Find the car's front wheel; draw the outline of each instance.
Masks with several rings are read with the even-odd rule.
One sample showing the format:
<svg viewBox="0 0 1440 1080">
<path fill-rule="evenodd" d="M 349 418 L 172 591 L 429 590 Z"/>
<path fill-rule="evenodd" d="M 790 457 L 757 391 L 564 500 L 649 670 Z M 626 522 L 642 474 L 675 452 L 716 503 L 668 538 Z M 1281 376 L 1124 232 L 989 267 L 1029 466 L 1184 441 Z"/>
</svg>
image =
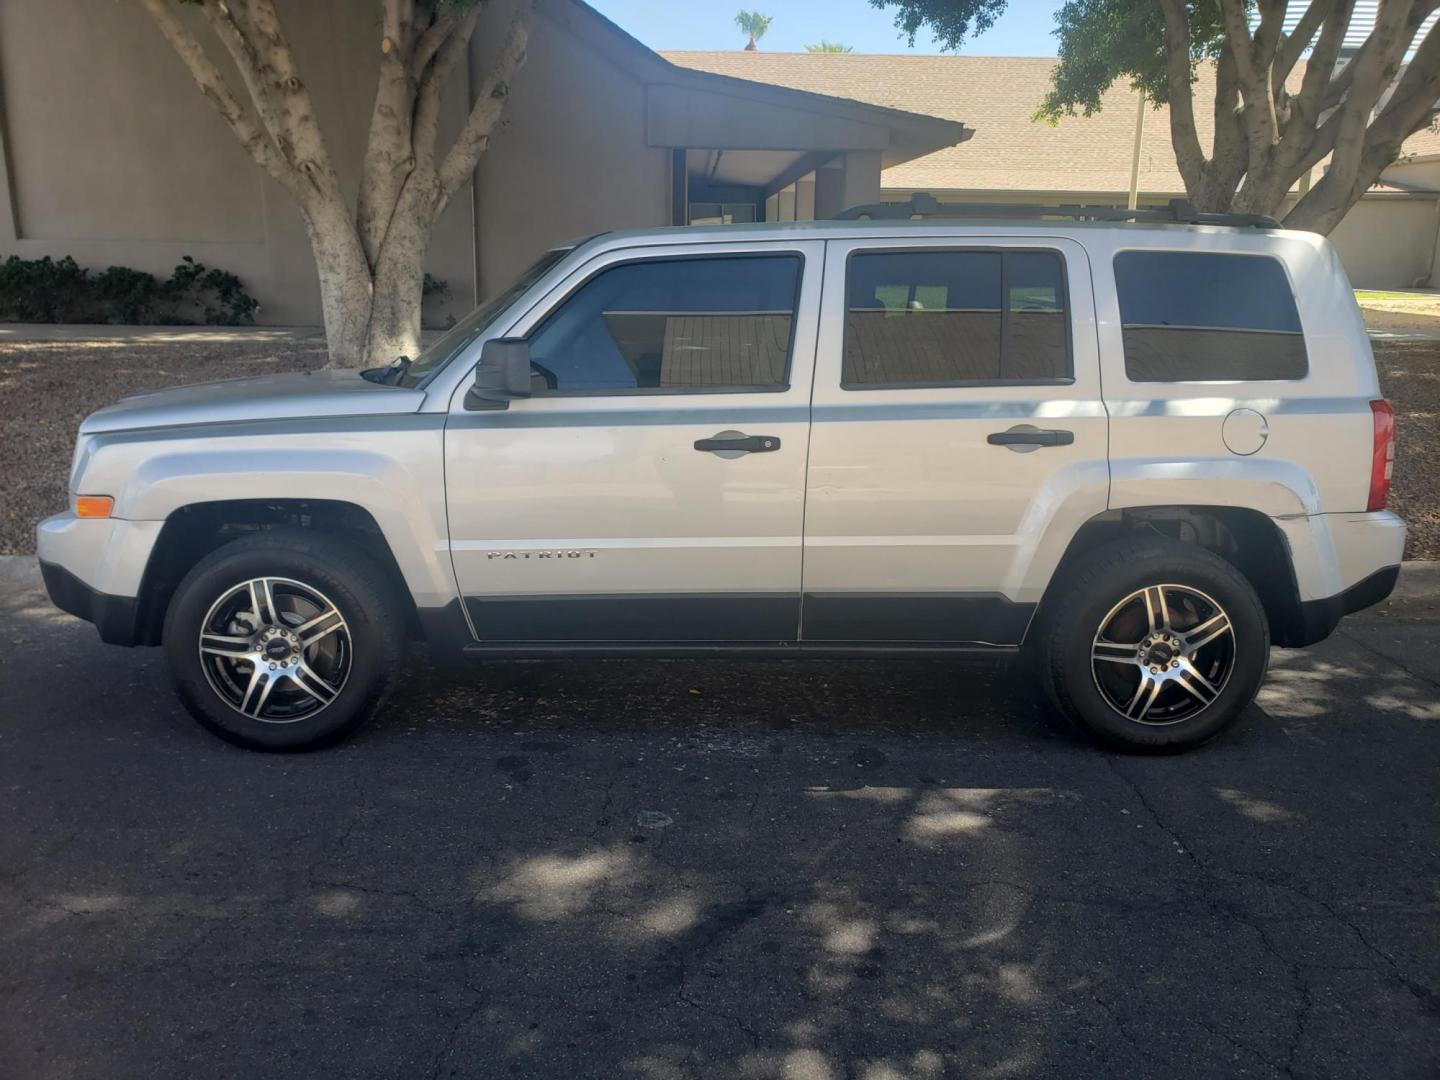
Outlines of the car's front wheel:
<svg viewBox="0 0 1440 1080">
<path fill-rule="evenodd" d="M 1205 549 L 1157 537 L 1125 541 L 1087 555 L 1066 571 L 1046 600 L 1036 651 L 1042 682 L 1053 703 L 1103 743 L 1137 749 L 1172 751 L 1197 746 L 1230 725 L 1253 699 L 1268 669 L 1269 631 L 1264 608 L 1249 581 L 1231 564 Z"/>
<path fill-rule="evenodd" d="M 395 592 L 382 570 L 360 548 L 324 534 L 279 530 L 259 533 L 227 544 L 199 561 L 179 584 L 167 612 L 163 641 L 178 694 L 192 715 L 210 731 L 237 745 L 260 750 L 304 750 L 329 744 L 349 734 L 378 709 L 398 670 L 404 638 L 404 620 Z"/>
</svg>

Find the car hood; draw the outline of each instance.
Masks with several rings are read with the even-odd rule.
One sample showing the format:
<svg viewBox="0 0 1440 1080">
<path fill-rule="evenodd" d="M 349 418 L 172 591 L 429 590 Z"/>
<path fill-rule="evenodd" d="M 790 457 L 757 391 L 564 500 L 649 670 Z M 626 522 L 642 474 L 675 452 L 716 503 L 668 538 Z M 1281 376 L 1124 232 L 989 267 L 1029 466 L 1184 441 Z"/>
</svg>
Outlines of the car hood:
<svg viewBox="0 0 1440 1080">
<path fill-rule="evenodd" d="M 422 391 L 376 384 L 365 379 L 355 370 L 333 370 L 257 377 L 191 385 L 129 397 L 92 414 L 79 426 L 81 435 L 138 429 L 265 420 L 409 413 L 416 411 L 426 397 Z"/>
</svg>

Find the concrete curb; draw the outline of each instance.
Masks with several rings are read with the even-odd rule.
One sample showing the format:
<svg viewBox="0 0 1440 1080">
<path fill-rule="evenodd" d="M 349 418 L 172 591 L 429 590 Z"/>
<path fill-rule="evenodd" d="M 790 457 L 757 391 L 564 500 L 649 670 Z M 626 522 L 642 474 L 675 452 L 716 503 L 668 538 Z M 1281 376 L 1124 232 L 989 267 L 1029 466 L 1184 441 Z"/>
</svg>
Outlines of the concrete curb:
<svg viewBox="0 0 1440 1080">
<path fill-rule="evenodd" d="M 1427 329 L 1423 330 L 1369 330 L 1368 335 L 1372 342 L 1389 343 L 1416 343 L 1440 341 L 1440 330 Z"/>
<path fill-rule="evenodd" d="M 0 323 L 0 347 L 9 342 L 26 343 L 121 342 L 142 345 L 196 342 L 213 343 L 252 343 L 299 342 L 323 344 L 325 339 L 324 327 L 304 326 L 287 327 L 277 326 L 182 326 L 90 324 L 40 324 Z M 444 329 L 426 328 L 421 331 L 422 342 L 427 345 L 444 334 Z"/>
<path fill-rule="evenodd" d="M 319 327 L 298 327 L 138 326 L 99 324 L 18 324 L 0 324 L 0 344 L 11 342 L 67 342 L 100 341 L 157 344 L 193 342 L 228 343 L 253 343 L 314 341 L 324 343 L 324 329 Z"/>
<path fill-rule="evenodd" d="M 1426 561 L 1415 560 L 1402 563 L 1401 573 L 1391 600 L 1424 599 L 1432 599 L 1440 597 L 1440 561 Z"/>
</svg>

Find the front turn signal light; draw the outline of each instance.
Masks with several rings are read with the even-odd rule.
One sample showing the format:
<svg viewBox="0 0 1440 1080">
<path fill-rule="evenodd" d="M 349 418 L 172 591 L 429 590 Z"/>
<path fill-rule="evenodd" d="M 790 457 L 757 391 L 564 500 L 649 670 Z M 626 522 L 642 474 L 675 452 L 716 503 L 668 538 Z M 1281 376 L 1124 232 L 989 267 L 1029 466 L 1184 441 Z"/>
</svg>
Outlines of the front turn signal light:
<svg viewBox="0 0 1440 1080">
<path fill-rule="evenodd" d="M 113 508 L 114 499 L 109 496 L 77 496 L 75 500 L 75 515 L 79 518 L 109 518 Z"/>
</svg>

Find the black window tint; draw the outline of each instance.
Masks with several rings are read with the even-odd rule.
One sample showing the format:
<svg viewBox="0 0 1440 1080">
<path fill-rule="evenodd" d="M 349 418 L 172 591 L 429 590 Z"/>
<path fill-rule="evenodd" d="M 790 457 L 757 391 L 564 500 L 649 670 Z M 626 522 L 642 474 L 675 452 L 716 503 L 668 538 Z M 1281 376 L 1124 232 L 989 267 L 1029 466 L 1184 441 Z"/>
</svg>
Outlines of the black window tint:
<svg viewBox="0 0 1440 1080">
<path fill-rule="evenodd" d="M 1127 376 L 1134 381 L 1210 381 L 1298 379 L 1309 371 L 1304 338 L 1294 298 L 1282 264 L 1267 256 L 1204 252 L 1133 252 L 1118 253 L 1114 265 L 1121 314 Z"/>
<path fill-rule="evenodd" d="M 621 265 L 598 273 L 563 302 L 529 338 L 533 364 L 555 383 L 553 392 L 660 392 L 758 390 L 782 389 L 787 385 L 789 353 L 801 264 L 798 255 L 694 259 L 658 259 Z"/>
<path fill-rule="evenodd" d="M 1069 375 L 1067 318 L 1064 301 L 1063 266 L 1057 254 L 1042 252 L 1013 252 L 1005 254 L 1005 285 L 1007 297 L 1007 324 L 1004 378 L 1019 380 L 1050 380 Z"/>
<path fill-rule="evenodd" d="M 1054 252 L 1007 252 L 977 250 L 858 253 L 851 257 L 847 272 L 847 304 L 842 383 L 847 388 L 951 385 L 975 382 L 1058 381 L 1069 377 L 1068 333 L 1062 261 Z"/>
</svg>

